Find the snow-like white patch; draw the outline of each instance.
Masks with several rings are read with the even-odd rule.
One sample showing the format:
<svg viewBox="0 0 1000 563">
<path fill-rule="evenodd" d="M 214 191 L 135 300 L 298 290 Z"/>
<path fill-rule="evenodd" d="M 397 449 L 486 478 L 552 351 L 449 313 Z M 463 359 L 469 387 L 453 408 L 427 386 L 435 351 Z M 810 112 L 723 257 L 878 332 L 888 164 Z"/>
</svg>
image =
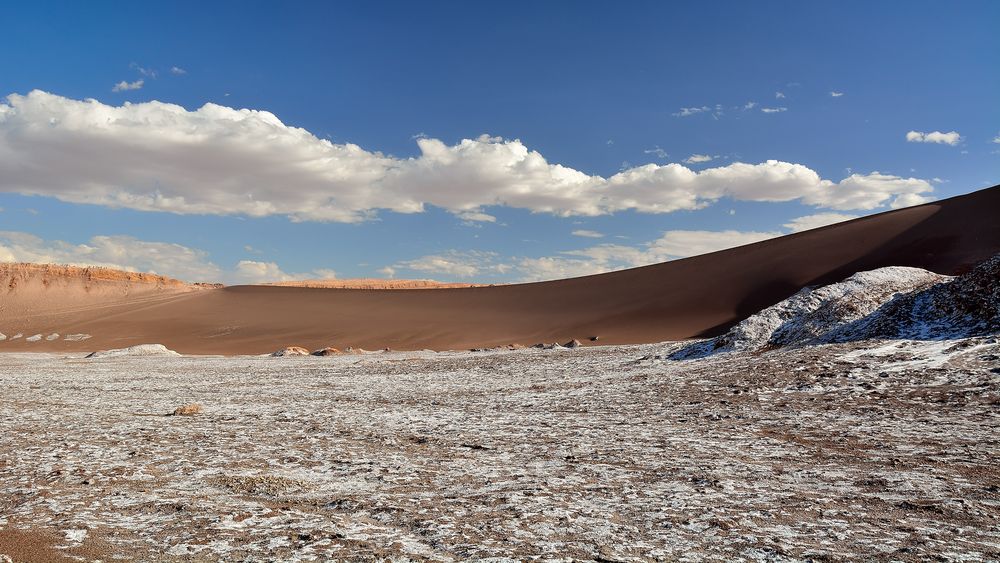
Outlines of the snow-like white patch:
<svg viewBox="0 0 1000 563">
<path fill-rule="evenodd" d="M 46 342 L 47 341 L 52 341 L 56 340 L 61 336 L 57 333 L 52 333 L 45 337 Z"/>
<path fill-rule="evenodd" d="M 10 337 L 10 340 L 14 340 L 19 339 L 23 337 L 23 333 L 17 332 L 19 333 L 17 333 Z"/>
<path fill-rule="evenodd" d="M 0 341 L 3 341 L 7 339 L 7 335 L 1 332 L 0 333 Z"/>
<path fill-rule="evenodd" d="M 840 282 L 816 288 L 804 288 L 791 297 L 748 317 L 723 335 L 694 345 L 679 352 L 677 358 L 698 357 L 713 353 L 751 351 L 816 341 L 842 326 L 871 314 L 896 294 L 925 288 L 949 278 L 919 268 L 903 267 L 887 267 L 869 271 L 859 272 Z"/>
<path fill-rule="evenodd" d="M 86 529 L 70 529 L 64 531 L 65 537 L 67 541 L 76 544 L 82 543 L 85 539 L 88 533 Z"/>
<path fill-rule="evenodd" d="M 90 358 L 103 358 L 133 356 L 180 356 L 180 354 L 167 348 L 161 344 L 142 344 L 121 349 L 114 349 L 94 352 L 85 357 Z"/>
<path fill-rule="evenodd" d="M 83 341 L 92 338 L 91 334 L 79 333 L 74 334 L 65 335 L 64 340 L 67 341 Z"/>
<path fill-rule="evenodd" d="M 41 340 L 42 338 L 42 334 L 36 334 L 26 338 L 26 341 L 31 342 L 36 342 Z"/>
</svg>

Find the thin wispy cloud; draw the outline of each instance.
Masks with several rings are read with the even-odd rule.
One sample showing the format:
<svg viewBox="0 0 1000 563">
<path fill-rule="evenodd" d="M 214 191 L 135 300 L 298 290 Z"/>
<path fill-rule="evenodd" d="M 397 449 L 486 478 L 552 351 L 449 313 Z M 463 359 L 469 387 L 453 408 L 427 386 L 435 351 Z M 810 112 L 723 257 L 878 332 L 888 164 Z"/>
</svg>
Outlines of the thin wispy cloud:
<svg viewBox="0 0 1000 563">
<path fill-rule="evenodd" d="M 174 75 L 184 75 L 188 72 L 184 69 L 176 66 L 172 66 L 170 70 L 170 73 Z"/>
<path fill-rule="evenodd" d="M 139 79 L 133 82 L 121 81 L 112 87 L 112 92 L 120 92 L 127 91 L 138 90 L 142 88 L 144 84 L 144 79 Z"/>
<path fill-rule="evenodd" d="M 829 92 L 830 96 L 836 98 L 841 97 L 845 94 L 843 92 L 833 91 Z"/>
<path fill-rule="evenodd" d="M 155 79 L 158 75 L 157 71 L 147 68 L 141 66 L 135 63 L 132 63 L 128 66 L 143 76 Z"/>
<path fill-rule="evenodd" d="M 658 146 L 656 146 L 652 149 L 648 149 L 644 150 L 644 154 L 651 154 L 655 156 L 660 159 L 665 159 L 669 157 L 668 153 Z"/>
<path fill-rule="evenodd" d="M 787 111 L 787 107 L 765 107 L 760 109 L 762 113 L 768 114 L 779 113 Z"/>
<path fill-rule="evenodd" d="M 692 154 L 692 155 L 684 159 L 683 162 L 689 164 L 696 164 L 708 162 L 718 157 L 718 155 L 712 156 L 713 155 L 696 154 Z"/>
<path fill-rule="evenodd" d="M 782 99 L 786 98 L 786 96 L 783 92 L 777 91 L 779 92 L 775 92 L 775 98 L 778 99 Z"/>
<path fill-rule="evenodd" d="M 961 135 L 956 131 L 946 132 L 934 131 L 926 133 L 913 130 L 908 132 L 905 136 L 907 142 L 943 144 L 954 146 L 960 143 L 962 139 Z"/>
<path fill-rule="evenodd" d="M 575 236 L 587 238 L 602 238 L 606 235 L 597 231 L 580 229 L 581 230 L 574 230 L 571 234 Z"/>
<path fill-rule="evenodd" d="M 700 107 L 685 107 L 681 108 L 678 112 L 671 114 L 676 117 L 687 117 L 703 113 L 713 111 L 709 106 L 702 106 Z"/>
</svg>

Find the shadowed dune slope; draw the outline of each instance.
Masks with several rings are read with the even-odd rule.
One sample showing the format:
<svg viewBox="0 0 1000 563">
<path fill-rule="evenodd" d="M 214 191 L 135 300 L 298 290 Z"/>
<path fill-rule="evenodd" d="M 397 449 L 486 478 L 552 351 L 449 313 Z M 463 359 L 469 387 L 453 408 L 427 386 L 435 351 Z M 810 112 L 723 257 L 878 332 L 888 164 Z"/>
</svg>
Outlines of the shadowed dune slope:
<svg viewBox="0 0 1000 563">
<path fill-rule="evenodd" d="M 409 349 L 455 349 L 506 344 L 562 341 L 600 336 L 600 344 L 641 343 L 715 335 L 742 319 L 795 293 L 802 286 L 836 282 L 858 271 L 893 265 L 918 267 L 945 274 L 957 274 L 1000 251 L 1000 186 L 959 197 L 889 212 L 711 254 L 607 274 L 540 283 L 427 291 L 334 289 L 267 286 L 238 286 L 211 290 L 178 292 L 168 297 L 93 313 L 84 309 L 65 315 L 22 318 L 12 325 L 0 317 L 0 332 L 92 334 L 86 342 L 45 341 L 30 343 L 21 340 L 0 342 L 0 350 L 90 350 L 156 342 L 183 353 L 243 354 L 269 352 L 287 345 Z"/>
</svg>

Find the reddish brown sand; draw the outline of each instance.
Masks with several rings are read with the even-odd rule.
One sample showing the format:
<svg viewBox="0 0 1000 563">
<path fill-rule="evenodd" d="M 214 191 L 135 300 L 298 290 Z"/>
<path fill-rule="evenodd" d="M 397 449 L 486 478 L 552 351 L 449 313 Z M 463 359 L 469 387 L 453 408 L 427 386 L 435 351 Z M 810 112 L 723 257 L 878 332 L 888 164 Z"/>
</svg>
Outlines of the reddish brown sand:
<svg viewBox="0 0 1000 563">
<path fill-rule="evenodd" d="M 586 339 L 599 335 L 601 344 L 645 343 L 713 335 L 745 317 L 788 296 L 804 286 L 834 282 L 858 271 L 892 265 L 915 266 L 946 274 L 957 274 L 1000 250 L 1000 186 L 934 203 L 893 211 L 728 250 L 625 271 L 550 282 L 428 291 L 335 289 L 264 286 L 238 286 L 197 291 L 188 286 L 157 285 L 155 290 L 120 295 L 51 283 L 47 285 L 25 283 L 3 294 L 0 303 L 0 332 L 8 334 L 90 334 L 93 338 L 81 342 L 8 340 L 0 343 L 0 350 L 83 351 L 158 342 L 180 352 L 198 354 L 261 354 L 288 346 L 381 349 L 450 349 Z"/>
<path fill-rule="evenodd" d="M 360 278 L 356 279 L 325 279 L 279 282 L 264 284 L 270 286 L 339 289 L 369 289 L 374 290 L 397 289 L 431 289 L 454 288 L 480 287 L 487 284 L 457 283 L 447 283 L 428 280 L 383 279 L 367 278 Z"/>
</svg>

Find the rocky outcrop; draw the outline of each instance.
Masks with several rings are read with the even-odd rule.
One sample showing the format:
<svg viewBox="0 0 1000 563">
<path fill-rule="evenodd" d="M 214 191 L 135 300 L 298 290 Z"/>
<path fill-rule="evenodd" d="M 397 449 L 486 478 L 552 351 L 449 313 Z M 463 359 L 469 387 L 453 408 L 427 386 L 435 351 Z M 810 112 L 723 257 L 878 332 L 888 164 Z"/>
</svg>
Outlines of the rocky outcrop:
<svg viewBox="0 0 1000 563">
<path fill-rule="evenodd" d="M 672 355 L 671 359 L 687 359 L 733 351 L 755 352 L 788 346 L 852 341 L 870 339 L 917 339 L 926 340 L 970 337 L 1000 332 L 1000 254 L 957 277 L 944 276 L 916 268 L 890 267 L 855 274 L 844 281 L 817 288 L 805 288 L 793 296 L 746 319 L 721 336 L 684 347 Z"/>
</svg>

